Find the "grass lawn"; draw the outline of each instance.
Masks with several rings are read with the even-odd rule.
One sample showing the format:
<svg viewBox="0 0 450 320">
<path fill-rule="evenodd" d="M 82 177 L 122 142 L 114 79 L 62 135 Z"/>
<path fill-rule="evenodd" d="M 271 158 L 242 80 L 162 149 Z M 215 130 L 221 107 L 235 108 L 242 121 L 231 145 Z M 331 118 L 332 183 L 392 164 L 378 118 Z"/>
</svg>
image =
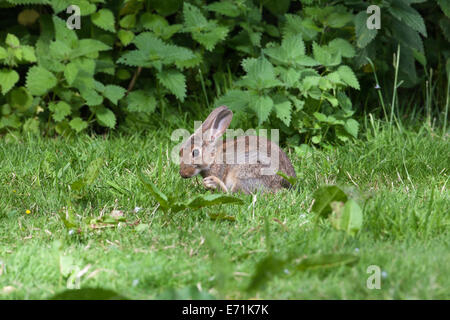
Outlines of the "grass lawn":
<svg viewBox="0 0 450 320">
<path fill-rule="evenodd" d="M 254 298 L 269 299 L 450 299 L 450 194 L 450 140 L 423 127 L 413 131 L 368 128 L 361 140 L 336 148 L 289 154 L 300 180 L 299 189 L 268 195 L 258 195 L 252 206 L 252 195 L 237 195 L 245 201 L 245 205 L 224 205 L 195 210 L 185 210 L 166 217 L 136 175 L 142 169 L 162 191 L 182 199 L 204 193 L 200 179 L 180 179 L 177 166 L 168 160 L 173 143 L 168 141 L 169 132 L 147 135 L 45 139 L 32 137 L 0 141 L 0 299 L 46 299 L 70 286 L 100 287 L 114 290 L 130 299 L 150 299 L 164 297 L 195 297 L 193 288 L 199 288 L 201 297 L 240 299 Z M 363 208 L 363 227 L 354 238 L 334 229 L 327 220 L 315 222 L 311 209 L 313 191 L 324 184 L 337 184 L 349 193 Z M 361 257 L 355 265 L 325 269 L 298 271 L 290 265 L 275 273 L 256 291 L 245 290 L 259 262 L 268 256 L 276 257 L 295 255 L 299 258 L 329 253 L 348 253 Z M 100 157 L 105 159 L 98 178 L 83 192 L 70 191 L 69 185 L 83 176 L 90 162 Z M 88 221 L 110 213 L 120 209 L 127 221 L 113 227 L 93 229 L 88 226 Z M 366 284 L 369 265 L 377 265 L 382 269 L 381 289 L 367 289 Z M 76 221 L 85 223 L 81 233 L 70 231 L 58 215 L 67 211 L 73 212 Z M 208 214 L 224 213 L 236 220 L 212 220 Z M 143 209 L 134 213 L 135 206 Z"/>
</svg>

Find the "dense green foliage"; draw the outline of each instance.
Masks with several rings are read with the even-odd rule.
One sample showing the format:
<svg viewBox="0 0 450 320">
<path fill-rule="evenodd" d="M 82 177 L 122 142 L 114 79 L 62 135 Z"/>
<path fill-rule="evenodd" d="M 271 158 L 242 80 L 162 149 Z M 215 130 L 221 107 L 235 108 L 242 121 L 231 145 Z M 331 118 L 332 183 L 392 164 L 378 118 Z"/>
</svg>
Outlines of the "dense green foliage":
<svg viewBox="0 0 450 320">
<path fill-rule="evenodd" d="M 119 128 L 130 131 L 165 124 L 176 126 L 186 112 L 192 119 L 204 117 L 205 110 L 222 103 L 229 105 L 235 113 L 234 126 L 243 128 L 256 127 L 280 128 L 289 144 L 297 146 L 299 142 L 330 143 L 356 138 L 358 134 L 357 112 L 374 112 L 382 116 L 369 57 L 373 62 L 380 80 L 383 99 L 390 100 L 394 70 L 390 63 L 399 43 L 401 47 L 399 75 L 400 95 L 409 96 L 419 105 L 419 113 L 426 109 L 428 115 L 442 119 L 446 96 L 446 63 L 449 57 L 449 3 L 443 0 L 429 2 L 406 0 L 374 1 L 381 9 L 381 30 L 368 30 L 366 26 L 368 4 L 362 1 L 344 1 L 238 0 L 211 1 L 201 0 L 130 0 L 126 1 L 80 0 L 0 0 L 0 133 L 28 132 L 66 135 L 92 129 Z M 65 25 L 71 14 L 65 10 L 71 3 L 81 8 L 81 29 L 72 31 Z"/>
</svg>

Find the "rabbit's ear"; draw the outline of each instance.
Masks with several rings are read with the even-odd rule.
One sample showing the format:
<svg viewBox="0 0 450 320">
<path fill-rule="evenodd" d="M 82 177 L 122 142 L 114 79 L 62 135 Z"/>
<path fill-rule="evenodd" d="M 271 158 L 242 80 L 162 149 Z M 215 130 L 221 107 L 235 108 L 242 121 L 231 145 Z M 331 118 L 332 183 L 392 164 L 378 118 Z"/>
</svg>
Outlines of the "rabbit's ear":
<svg viewBox="0 0 450 320">
<path fill-rule="evenodd" d="M 220 109 L 213 120 L 212 125 L 209 129 L 208 132 L 208 140 L 209 142 L 213 142 L 224 134 L 226 130 L 229 126 L 231 122 L 233 115 L 232 111 L 230 110 L 225 106 L 222 106 L 216 109 L 216 110 Z"/>
</svg>

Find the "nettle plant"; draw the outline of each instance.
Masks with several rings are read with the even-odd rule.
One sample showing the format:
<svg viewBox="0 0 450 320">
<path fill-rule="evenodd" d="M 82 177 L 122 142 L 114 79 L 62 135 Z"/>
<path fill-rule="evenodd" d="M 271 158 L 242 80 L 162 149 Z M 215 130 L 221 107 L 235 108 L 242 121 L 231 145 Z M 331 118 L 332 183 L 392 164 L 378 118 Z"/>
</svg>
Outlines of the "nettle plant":
<svg viewBox="0 0 450 320">
<path fill-rule="evenodd" d="M 324 36 L 326 29 L 337 29 L 345 27 L 354 18 L 341 7 L 337 7 L 332 10 L 312 8 L 305 9 L 306 19 L 291 14 L 286 15 L 281 42 L 269 42 L 261 50 L 261 56 L 257 58 L 247 58 L 242 61 L 242 67 L 245 73 L 224 95 L 217 100 L 218 105 L 225 104 L 238 113 L 244 112 L 254 114 L 260 126 L 268 122 L 272 127 L 277 126 L 290 137 L 290 141 L 294 146 L 300 141 L 310 141 L 316 144 L 335 140 L 346 141 L 350 138 L 357 138 L 358 122 L 351 117 L 354 113 L 351 101 L 344 91 L 348 88 L 360 89 L 358 80 L 351 68 L 345 64 L 344 59 L 355 57 L 355 50 L 352 44 L 343 38 L 336 37 L 325 43 Z"/>
</svg>

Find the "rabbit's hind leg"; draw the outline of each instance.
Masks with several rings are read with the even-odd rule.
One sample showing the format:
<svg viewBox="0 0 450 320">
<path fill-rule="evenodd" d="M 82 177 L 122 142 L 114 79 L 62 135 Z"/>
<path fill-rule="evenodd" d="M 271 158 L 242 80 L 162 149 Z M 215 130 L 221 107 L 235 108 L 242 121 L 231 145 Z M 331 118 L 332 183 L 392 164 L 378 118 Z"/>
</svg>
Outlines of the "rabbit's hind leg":
<svg viewBox="0 0 450 320">
<path fill-rule="evenodd" d="M 217 189 L 218 185 L 224 192 L 228 193 L 228 189 L 224 183 L 218 178 L 215 176 L 208 176 L 203 179 L 203 184 L 205 187 L 205 188 L 213 190 Z"/>
</svg>

